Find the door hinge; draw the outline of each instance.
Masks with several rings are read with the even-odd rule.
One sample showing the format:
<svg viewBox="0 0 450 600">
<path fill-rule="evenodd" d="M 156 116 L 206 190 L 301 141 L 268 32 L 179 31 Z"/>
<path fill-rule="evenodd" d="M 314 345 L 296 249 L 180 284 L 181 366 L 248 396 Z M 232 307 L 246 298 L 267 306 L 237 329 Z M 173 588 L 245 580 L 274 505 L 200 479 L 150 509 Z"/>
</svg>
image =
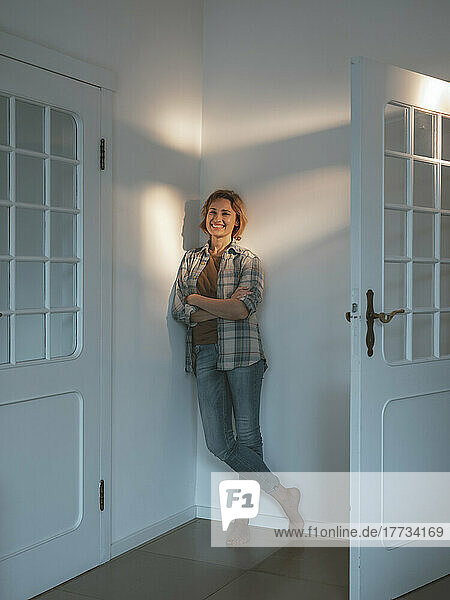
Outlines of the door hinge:
<svg viewBox="0 0 450 600">
<path fill-rule="evenodd" d="M 101 138 L 100 143 L 100 170 L 105 170 L 105 139 L 103 138 Z"/>
<path fill-rule="evenodd" d="M 104 509 L 104 480 L 101 480 L 99 486 L 99 506 L 101 511 L 105 510 Z"/>
</svg>

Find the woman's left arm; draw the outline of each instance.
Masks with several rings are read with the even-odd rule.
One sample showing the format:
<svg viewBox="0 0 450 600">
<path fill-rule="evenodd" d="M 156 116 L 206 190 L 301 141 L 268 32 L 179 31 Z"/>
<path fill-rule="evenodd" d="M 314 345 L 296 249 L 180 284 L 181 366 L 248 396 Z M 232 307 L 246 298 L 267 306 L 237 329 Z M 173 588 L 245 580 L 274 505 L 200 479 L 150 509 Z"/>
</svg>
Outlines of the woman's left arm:
<svg viewBox="0 0 450 600">
<path fill-rule="evenodd" d="M 257 309 L 263 298 L 264 282 L 264 276 L 262 263 L 259 257 L 255 255 L 246 257 L 240 275 L 238 286 L 242 286 L 247 287 L 250 291 L 241 300 L 245 305 L 247 309 L 246 317 L 256 312 Z"/>
</svg>

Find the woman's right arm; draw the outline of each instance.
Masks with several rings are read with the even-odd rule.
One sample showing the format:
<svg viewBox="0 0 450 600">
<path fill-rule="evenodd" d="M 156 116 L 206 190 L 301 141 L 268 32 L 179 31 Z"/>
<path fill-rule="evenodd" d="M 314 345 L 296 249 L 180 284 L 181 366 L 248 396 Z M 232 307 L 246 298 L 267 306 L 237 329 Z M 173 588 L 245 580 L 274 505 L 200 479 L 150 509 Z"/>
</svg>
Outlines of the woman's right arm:
<svg viewBox="0 0 450 600">
<path fill-rule="evenodd" d="M 178 271 L 175 284 L 175 293 L 173 299 L 171 312 L 174 319 L 183 323 L 189 327 L 198 325 L 191 320 L 194 313 L 198 312 L 199 308 L 186 303 L 186 298 L 187 296 L 185 282 L 187 279 L 188 270 L 187 255 L 189 251 L 186 251 L 181 261 Z"/>
</svg>

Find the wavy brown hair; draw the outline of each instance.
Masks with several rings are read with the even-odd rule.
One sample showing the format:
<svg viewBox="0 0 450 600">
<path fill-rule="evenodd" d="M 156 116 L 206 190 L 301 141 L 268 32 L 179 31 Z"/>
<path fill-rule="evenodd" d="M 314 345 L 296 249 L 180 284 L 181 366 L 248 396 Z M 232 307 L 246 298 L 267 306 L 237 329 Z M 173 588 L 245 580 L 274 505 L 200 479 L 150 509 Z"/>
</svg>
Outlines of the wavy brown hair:
<svg viewBox="0 0 450 600">
<path fill-rule="evenodd" d="M 248 220 L 244 203 L 240 196 L 232 190 L 226 190 L 220 189 L 213 192 L 206 200 L 202 208 L 202 222 L 200 223 L 200 227 L 206 234 L 210 235 L 206 227 L 206 220 L 209 208 L 212 202 L 217 199 L 227 199 L 230 201 L 232 209 L 236 212 L 236 223 L 233 229 L 232 238 L 238 241 L 241 240 L 241 236 L 248 222 Z"/>
</svg>

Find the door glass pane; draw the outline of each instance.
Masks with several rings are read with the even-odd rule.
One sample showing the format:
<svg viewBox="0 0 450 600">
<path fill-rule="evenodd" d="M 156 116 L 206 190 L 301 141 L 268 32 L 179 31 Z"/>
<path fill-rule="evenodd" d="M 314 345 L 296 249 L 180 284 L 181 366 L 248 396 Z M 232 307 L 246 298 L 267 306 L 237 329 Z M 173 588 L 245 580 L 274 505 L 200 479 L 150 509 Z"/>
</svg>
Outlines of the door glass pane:
<svg viewBox="0 0 450 600">
<path fill-rule="evenodd" d="M 414 212 L 413 217 L 413 255 L 416 257 L 434 257 L 434 219 L 433 214 Z"/>
<path fill-rule="evenodd" d="M 16 154 L 16 202 L 38 204 L 44 204 L 44 160 L 40 158 Z"/>
<path fill-rule="evenodd" d="M 402 314 L 397 314 L 390 323 L 383 327 L 382 331 L 383 335 L 385 360 L 388 362 L 394 362 L 402 360 L 405 360 L 406 354 L 405 348 L 406 330 L 406 317 Z"/>
<path fill-rule="evenodd" d="M 51 308 L 71 307 L 76 305 L 75 292 L 75 277 L 76 267 L 71 263 L 51 263 L 50 282 L 50 286 L 51 290 L 50 299 Z"/>
<path fill-rule="evenodd" d="M 432 164 L 419 161 L 414 161 L 413 204 L 416 206 L 434 207 L 435 188 L 434 187 L 434 167 Z"/>
<path fill-rule="evenodd" d="M 384 274 L 385 275 L 384 288 L 384 292 L 385 296 L 384 301 L 384 309 L 389 312 L 392 310 L 406 306 L 406 266 L 402 263 L 392 263 L 386 262 Z"/>
<path fill-rule="evenodd" d="M 441 308 L 450 308 L 450 264 L 441 263 L 440 268 L 440 302 Z"/>
<path fill-rule="evenodd" d="M 1 261 L 0 264 L 0 312 L 9 309 L 9 262 Z M 0 319 L 0 320 L 4 317 L 1 317 Z"/>
<path fill-rule="evenodd" d="M 75 351 L 76 341 L 76 315 L 73 313 L 57 313 L 51 315 L 51 356 L 52 358 L 64 356 L 70 356 Z"/>
<path fill-rule="evenodd" d="M 9 316 L 4 316 L 0 318 L 0 364 L 10 363 L 9 354 L 9 330 L 10 332 L 9 323 Z"/>
<path fill-rule="evenodd" d="M 442 117 L 442 160 L 450 161 L 450 118 L 446 117 Z"/>
<path fill-rule="evenodd" d="M 416 109 L 414 112 L 414 154 L 429 157 L 434 157 L 434 116 Z"/>
<path fill-rule="evenodd" d="M 412 339 L 412 359 L 431 357 L 433 354 L 433 315 L 427 314 L 413 314 Z"/>
<path fill-rule="evenodd" d="M 441 258 L 450 258 L 450 215 L 441 215 Z"/>
<path fill-rule="evenodd" d="M 446 210 L 450 209 L 450 167 L 443 164 L 441 174 L 441 208 L 446 209 Z"/>
<path fill-rule="evenodd" d="M 51 257 L 73 257 L 75 254 L 75 237 L 74 233 L 75 229 L 75 216 L 71 214 L 65 213 L 51 212 L 51 236 L 50 240 L 51 244 Z"/>
<path fill-rule="evenodd" d="M 71 208 L 75 208 L 76 198 L 76 191 L 75 184 L 76 180 L 75 176 L 76 172 L 76 167 L 73 165 L 54 160 L 51 160 L 51 183 L 50 204 L 56 207 Z"/>
<path fill-rule="evenodd" d="M 385 209 L 384 214 L 384 232 L 385 256 L 406 256 L 406 213 L 402 211 L 398 211 Z"/>
<path fill-rule="evenodd" d="M 406 204 L 406 175 L 407 171 L 406 166 L 406 159 L 387 156 L 385 158 L 385 170 L 384 193 L 384 198 L 385 204 Z"/>
<path fill-rule="evenodd" d="M 4 151 L 0 151 L 0 200 L 9 200 L 9 153 Z"/>
<path fill-rule="evenodd" d="M 0 255 L 9 255 L 9 208 L 0 206 Z"/>
<path fill-rule="evenodd" d="M 440 313 L 440 355 L 450 355 L 450 312 Z"/>
<path fill-rule="evenodd" d="M 60 156 L 68 158 L 76 158 L 76 122 L 71 114 L 51 109 L 51 125 L 50 129 L 51 139 L 51 155 Z"/>
<path fill-rule="evenodd" d="M 43 152 L 44 148 L 44 107 L 20 100 L 16 100 L 16 148 L 31 150 L 39 152 Z"/>
<path fill-rule="evenodd" d="M 0 96 L 0 145 L 9 145 L 9 101 L 8 97 Z"/>
<path fill-rule="evenodd" d="M 23 208 L 16 208 L 16 256 L 43 256 L 44 252 L 44 215 L 42 210 Z"/>
<path fill-rule="evenodd" d="M 385 149 L 401 152 L 406 152 L 407 150 L 406 143 L 407 145 L 407 108 L 393 105 L 388 103 L 385 108 Z"/>
<path fill-rule="evenodd" d="M 21 362 L 29 360 L 33 360 L 45 357 L 44 342 L 44 315 L 40 314 L 34 314 L 30 315 L 16 315 L 16 361 Z"/>
<path fill-rule="evenodd" d="M 434 291 L 434 264 L 413 263 L 413 269 L 412 304 L 414 308 L 421 307 L 419 308 L 433 307 L 434 305 L 433 301 Z"/>
<path fill-rule="evenodd" d="M 16 309 L 42 308 L 44 304 L 44 262 L 30 262 L 16 261 Z"/>
<path fill-rule="evenodd" d="M 0 149 L 0 201 L 14 201 L 14 206 L 0 206 L 0 312 L 12 309 L 13 315 L 0 318 L 0 363 L 45 359 L 47 354 L 53 357 L 68 356 L 73 353 L 77 343 L 78 313 L 67 312 L 76 305 L 79 292 L 77 288 L 78 264 L 50 261 L 47 267 L 44 258 L 33 260 L 27 257 L 47 257 L 71 259 L 79 255 L 77 232 L 80 216 L 72 212 L 79 207 L 78 168 L 82 174 L 83 165 L 78 156 L 79 135 L 77 118 L 68 111 L 38 104 L 24 99 L 12 99 L 0 94 L 0 145 L 9 145 L 15 139 L 15 147 L 8 151 Z M 15 314 L 13 311 L 46 310 L 48 300 L 52 309 L 64 309 L 64 313 Z M 32 154 L 48 152 L 52 155 L 47 158 Z M 8 181 L 11 168 L 14 173 L 14 181 Z M 10 119 L 9 106 L 11 101 L 14 111 Z M 15 348 L 15 356 L 9 356 L 10 347 Z M 5 260 L 5 256 L 16 257 L 13 262 Z M 15 334 L 14 341 L 9 338 L 13 330 Z M 15 300 L 10 306 L 10 297 Z"/>
</svg>

